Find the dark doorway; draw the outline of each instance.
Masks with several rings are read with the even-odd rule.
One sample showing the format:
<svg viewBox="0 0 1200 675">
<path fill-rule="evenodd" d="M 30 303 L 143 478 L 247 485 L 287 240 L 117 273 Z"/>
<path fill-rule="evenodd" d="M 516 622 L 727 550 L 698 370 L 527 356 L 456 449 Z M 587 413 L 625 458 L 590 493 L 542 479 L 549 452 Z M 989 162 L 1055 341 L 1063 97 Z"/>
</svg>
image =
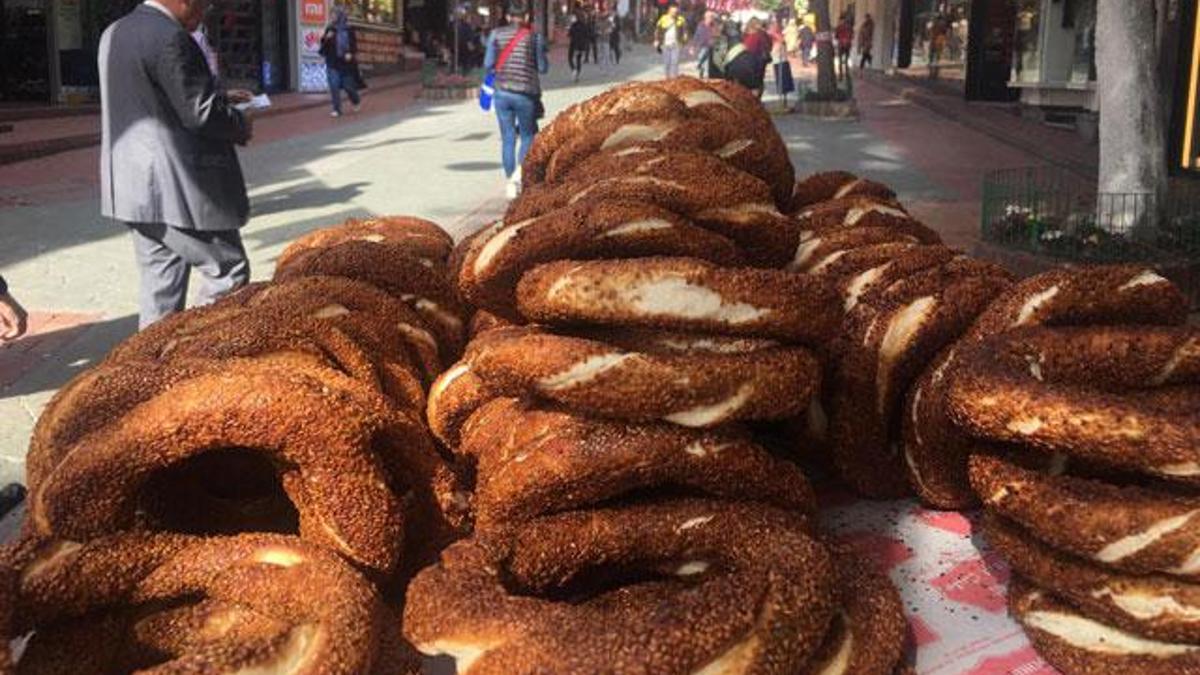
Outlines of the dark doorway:
<svg viewBox="0 0 1200 675">
<path fill-rule="evenodd" d="M 0 70 L 0 102 L 30 102 L 49 103 L 51 94 L 48 31 L 48 13 L 46 0 L 0 0 L 0 62 L 3 66 Z"/>
<path fill-rule="evenodd" d="M 970 14 L 965 97 L 969 100 L 998 101 L 1015 101 L 1019 96 L 1019 91 L 1008 86 L 1011 75 L 1016 19 L 1015 8 L 1011 0 L 973 0 Z"/>
</svg>

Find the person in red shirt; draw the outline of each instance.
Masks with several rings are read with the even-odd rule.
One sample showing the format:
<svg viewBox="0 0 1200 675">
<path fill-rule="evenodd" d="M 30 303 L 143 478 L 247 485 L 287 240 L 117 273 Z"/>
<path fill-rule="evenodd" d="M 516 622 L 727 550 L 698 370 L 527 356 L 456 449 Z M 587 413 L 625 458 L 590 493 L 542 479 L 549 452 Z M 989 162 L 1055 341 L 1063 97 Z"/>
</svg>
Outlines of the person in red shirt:
<svg viewBox="0 0 1200 675">
<path fill-rule="evenodd" d="M 854 29 L 851 20 L 848 15 L 843 15 L 835 31 L 835 41 L 837 49 L 837 54 L 840 71 L 840 76 L 848 79 L 850 76 L 850 67 L 851 55 L 854 39 Z"/>
</svg>

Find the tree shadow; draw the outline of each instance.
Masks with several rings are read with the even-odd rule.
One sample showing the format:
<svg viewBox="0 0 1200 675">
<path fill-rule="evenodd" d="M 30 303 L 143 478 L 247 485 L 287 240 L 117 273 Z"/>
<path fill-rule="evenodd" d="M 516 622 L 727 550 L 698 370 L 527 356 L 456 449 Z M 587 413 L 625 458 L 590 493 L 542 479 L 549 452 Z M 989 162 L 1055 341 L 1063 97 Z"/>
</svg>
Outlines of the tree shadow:
<svg viewBox="0 0 1200 675">
<path fill-rule="evenodd" d="M 368 183 L 362 181 L 337 187 L 327 187 L 317 181 L 311 181 L 311 187 L 288 187 L 257 195 L 252 200 L 251 212 L 252 218 L 289 211 L 326 206 L 333 204 L 342 204 L 350 202 L 361 193 Z"/>
<path fill-rule="evenodd" d="M 0 400 L 56 390 L 78 374 L 100 362 L 116 344 L 136 332 L 138 327 L 138 317 L 132 314 L 124 316 L 71 326 L 35 336 L 46 344 L 55 346 L 52 350 L 40 354 L 36 346 L 31 350 L 38 362 L 18 374 L 14 381 L 0 388 Z M 4 358 L 4 352 L 0 350 L 0 358 Z"/>
</svg>

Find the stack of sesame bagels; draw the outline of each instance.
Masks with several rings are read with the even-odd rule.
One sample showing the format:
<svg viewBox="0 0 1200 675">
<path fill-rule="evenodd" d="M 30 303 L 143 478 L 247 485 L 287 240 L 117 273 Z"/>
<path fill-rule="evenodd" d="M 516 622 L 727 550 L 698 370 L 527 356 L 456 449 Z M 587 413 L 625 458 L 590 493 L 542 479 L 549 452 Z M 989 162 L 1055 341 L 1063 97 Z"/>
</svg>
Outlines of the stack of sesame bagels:
<svg viewBox="0 0 1200 675">
<path fill-rule="evenodd" d="M 848 551 L 829 547 L 814 530 L 815 497 L 802 471 L 761 444 L 752 424 L 802 416 L 821 387 L 823 349 L 838 337 L 843 316 L 833 283 L 780 269 L 794 257 L 799 232 L 782 211 L 791 201 L 790 167 L 781 141 L 758 103 L 726 84 L 682 78 L 668 82 L 628 84 L 567 111 L 539 136 L 524 166 L 525 189 L 501 221 L 464 240 L 451 258 L 461 296 L 477 310 L 463 358 L 444 373 L 430 391 L 426 418 L 438 440 L 474 474 L 474 535 L 452 545 L 408 586 L 404 633 L 420 652 L 454 657 L 459 673 L 892 673 L 901 657 L 905 624 L 895 589 Z"/>
<path fill-rule="evenodd" d="M 16 666 L 19 672 L 125 672 L 150 668 L 173 672 L 417 673 L 420 657 L 400 638 L 397 603 L 384 604 L 379 589 L 394 589 L 468 528 L 469 497 L 452 461 L 440 455 L 423 421 L 427 389 L 464 342 L 465 322 L 445 269 L 453 240 L 433 223 L 408 217 L 353 221 L 309 234 L 284 251 L 274 282 L 253 284 L 213 305 L 173 315 L 119 344 L 104 361 L 66 384 L 49 403 L 35 428 L 28 456 L 29 508 L 21 539 L 1 554 L 0 627 L 6 639 L 34 633 Z"/>
</svg>

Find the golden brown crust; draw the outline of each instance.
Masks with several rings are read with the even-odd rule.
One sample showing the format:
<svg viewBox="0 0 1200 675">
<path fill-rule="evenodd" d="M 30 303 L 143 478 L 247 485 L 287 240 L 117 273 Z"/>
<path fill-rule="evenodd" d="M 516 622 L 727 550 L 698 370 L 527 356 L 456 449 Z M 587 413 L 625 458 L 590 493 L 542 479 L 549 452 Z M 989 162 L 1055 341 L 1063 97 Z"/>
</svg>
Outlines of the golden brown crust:
<svg viewBox="0 0 1200 675">
<path fill-rule="evenodd" d="M 821 345 L 834 337 L 842 319 L 833 285 L 824 280 L 774 270 L 724 269 L 700 260 L 676 258 L 653 258 L 634 261 L 561 261 L 538 266 L 523 277 L 516 292 L 521 313 L 532 321 L 597 324 L 698 332 L 720 335 L 778 339 L 809 345 Z"/>
<path fill-rule="evenodd" d="M 485 243 L 466 255 L 458 281 L 463 297 L 477 307 L 489 310 L 511 321 L 521 320 L 516 308 L 515 289 L 522 275 L 538 264 L 564 259 L 584 260 L 617 258 L 630 259 L 654 256 L 680 256 L 701 258 L 726 266 L 739 264 L 743 258 L 737 247 L 727 238 L 696 226 L 671 211 L 634 202 L 587 200 L 534 219 L 507 224 L 489 237 Z"/>
<path fill-rule="evenodd" d="M 21 574 L 13 613 L 21 619 L 4 634 L 4 642 L 32 630 L 36 631 L 20 662 L 22 672 L 43 672 L 44 668 L 66 667 L 94 672 L 124 672 L 157 666 L 170 671 L 202 672 L 275 667 L 288 662 L 303 662 L 319 672 L 355 674 L 373 672 L 382 631 L 388 630 L 379 598 L 369 583 L 333 553 L 291 537 L 258 535 L 203 539 L 178 535 L 124 534 L 81 544 L 65 541 L 27 542 L 4 555 Z M 87 644 L 85 638 L 104 638 Z"/>
<path fill-rule="evenodd" d="M 899 594 L 889 579 L 870 567 L 868 563 L 851 549 L 834 549 L 839 583 L 839 610 L 819 651 L 803 669 L 800 675 L 823 675 L 827 673 L 841 673 L 845 675 L 890 675 L 902 659 L 908 626 Z"/>
<path fill-rule="evenodd" d="M 901 406 L 909 387 L 932 357 L 962 334 L 992 298 L 1009 283 L 1007 274 L 995 267 L 965 258 L 916 273 L 881 287 L 857 305 L 848 322 L 847 334 L 833 384 L 830 417 L 830 444 L 839 473 L 858 493 L 877 498 L 905 496 L 911 493 L 900 446 Z"/>
<path fill-rule="evenodd" d="M 1171 642 L 1200 643 L 1200 629 L 1196 617 L 1200 610 L 1200 586 L 1180 579 L 1159 575 L 1138 576 L 1115 573 L 1061 553 L 1040 542 L 1011 522 L 989 512 L 983 521 L 983 533 L 989 545 L 1002 555 L 1015 572 L 1039 587 L 1053 590 L 1055 595 L 1071 604 L 1082 614 L 1092 619 L 1145 637 Z"/>
<path fill-rule="evenodd" d="M 404 633 L 422 652 L 458 654 L 460 671 L 466 675 L 613 672 L 691 673 L 722 658 L 746 659 L 745 667 L 757 673 L 796 673 L 820 643 L 833 611 L 836 583 L 832 562 L 824 547 L 807 535 L 803 517 L 755 505 L 698 501 L 677 501 L 561 514 L 535 520 L 515 528 L 456 543 L 445 551 L 440 563 L 421 572 L 408 589 Z M 598 587 L 588 580 L 608 578 L 610 583 Z M 546 600 L 574 596 L 574 602 Z"/>
<path fill-rule="evenodd" d="M 920 497 L 929 505 L 947 509 L 973 508 L 978 502 L 967 481 L 967 461 L 969 453 L 978 443 L 964 434 L 947 415 L 946 392 L 949 381 L 948 374 L 957 367 L 961 352 L 969 345 L 1001 332 L 1025 325 L 1061 325 L 1178 324 L 1187 313 L 1182 296 L 1171 284 L 1156 280 L 1146 268 L 1135 266 L 1103 266 L 1070 270 L 1057 270 L 1021 281 L 1002 293 L 976 321 L 961 343 L 944 351 L 929 367 L 910 392 L 905 415 L 905 451 L 911 479 Z"/>
<path fill-rule="evenodd" d="M 470 370 L 470 364 L 465 361 L 460 361 L 452 366 L 436 380 L 431 388 L 426 409 L 426 419 L 433 435 L 448 449 L 457 454 L 460 446 L 460 432 L 469 417 L 482 405 L 495 397 L 484 389 L 483 382 Z"/>
<path fill-rule="evenodd" d="M 720 500 L 753 501 L 815 515 L 816 499 L 805 477 L 795 465 L 773 457 L 739 430 L 699 431 L 668 424 L 636 424 L 601 420 L 551 409 L 539 409 L 509 398 L 490 406 L 488 428 L 476 424 L 472 428 L 483 433 L 464 435 L 462 453 L 479 458 L 475 499 L 477 532 L 543 515 L 593 506 L 652 489 L 682 490 Z M 494 442 L 497 430 L 504 430 L 501 442 Z"/>
<path fill-rule="evenodd" d="M 782 348 L 746 354 L 659 355 L 626 351 L 597 341 L 533 332 L 493 340 L 467 355 L 473 371 L 484 381 L 485 387 L 497 394 L 543 398 L 582 412 L 637 421 L 665 420 L 691 427 L 710 427 L 735 420 L 784 418 L 802 411 L 820 382 L 816 359 L 803 348 Z"/>
<path fill-rule="evenodd" d="M 290 261 L 288 265 L 277 267 L 274 280 L 282 281 L 311 276 L 344 276 L 371 284 L 410 305 L 424 320 L 437 337 L 443 358 L 449 360 L 461 352 L 465 336 L 464 311 L 444 269 L 426 267 L 419 259 L 410 256 L 403 246 L 357 240 L 311 251 Z"/>
<path fill-rule="evenodd" d="M 886 200 L 894 200 L 896 195 L 890 188 L 877 182 L 860 178 L 852 173 L 844 171 L 826 171 L 812 174 L 796 182 L 790 204 L 790 213 L 796 213 L 818 203 L 849 196 L 868 196 Z"/>
<path fill-rule="evenodd" d="M 1021 579 L 1014 579 L 1009 592 L 1009 612 L 1020 622 L 1040 655 L 1064 673 L 1095 675 L 1160 675 L 1167 673 L 1182 675 L 1195 675 L 1200 672 L 1200 646 L 1144 640 L 1125 632 L 1086 618 L 1070 605 Z M 1054 633 L 1063 633 L 1074 628 L 1072 635 L 1075 644 Z"/>
<path fill-rule="evenodd" d="M 485 310 L 478 310 L 473 314 L 469 324 L 468 332 L 470 339 L 474 339 L 483 333 L 496 329 L 514 326 L 515 324 L 497 315 Z"/>
<path fill-rule="evenodd" d="M 961 367 L 954 369 L 947 395 L 948 410 L 953 420 L 974 436 L 997 442 L 1018 443 L 1047 452 L 1059 452 L 1177 481 L 1195 483 L 1200 477 L 1200 418 L 1195 413 L 1200 407 L 1200 329 L 1191 327 L 1109 326 L 1050 328 L 1038 327 L 1015 329 L 971 346 L 963 353 Z"/>
<path fill-rule="evenodd" d="M 850 196 L 822 202 L 810 206 L 796 214 L 794 218 L 804 233 L 830 233 L 863 227 L 881 227 L 893 229 L 916 236 L 924 243 L 931 244 L 941 243 L 940 237 L 933 231 L 911 217 L 900 203 L 892 200 L 869 196 Z"/>
<path fill-rule="evenodd" d="M 328 247 L 349 241 L 359 240 L 378 243 L 390 243 L 401 247 L 414 257 L 439 264 L 445 263 L 453 247 L 453 239 L 439 226 L 431 221 L 409 216 L 377 216 L 360 219 L 350 219 L 341 224 L 312 231 L 296 239 L 281 253 L 276 262 L 277 266 L 286 266 L 297 257 L 314 249 Z"/>
<path fill-rule="evenodd" d="M 790 271 L 804 273 L 810 272 L 815 268 L 822 271 L 847 254 L 863 248 L 888 244 L 893 246 L 894 251 L 914 247 L 922 241 L 916 236 L 893 227 L 856 227 L 818 233 L 810 232 L 806 239 L 804 233 L 792 262 L 786 267 Z"/>
<path fill-rule="evenodd" d="M 364 386 L 325 367 L 250 363 L 236 369 L 190 378 L 130 410 L 113 424 L 73 446 L 41 483 L 30 499 L 29 530 L 38 534 L 84 541 L 134 526 L 141 489 L 158 473 L 175 464 L 217 448 L 244 448 L 275 460 L 282 486 L 299 512 L 301 536 L 335 549 L 361 565 L 386 573 L 396 565 L 402 544 L 403 510 L 386 469 L 389 458 L 376 455 L 376 446 L 391 434 L 408 441 L 413 432 L 409 420 Z"/>
<path fill-rule="evenodd" d="M 972 486 L 988 509 L 1019 525 L 1035 536 L 1058 549 L 1090 561 L 1134 574 L 1167 573 L 1194 579 L 1200 576 L 1200 500 L 1137 487 L 1119 487 L 1102 482 L 1061 475 L 1049 475 L 1025 469 L 991 455 L 974 455 L 970 461 L 970 478 Z M 1137 537 L 1147 533 L 1155 536 L 1142 541 Z"/>
</svg>

